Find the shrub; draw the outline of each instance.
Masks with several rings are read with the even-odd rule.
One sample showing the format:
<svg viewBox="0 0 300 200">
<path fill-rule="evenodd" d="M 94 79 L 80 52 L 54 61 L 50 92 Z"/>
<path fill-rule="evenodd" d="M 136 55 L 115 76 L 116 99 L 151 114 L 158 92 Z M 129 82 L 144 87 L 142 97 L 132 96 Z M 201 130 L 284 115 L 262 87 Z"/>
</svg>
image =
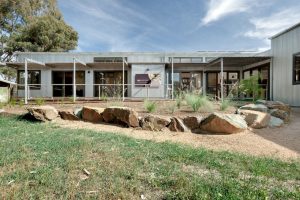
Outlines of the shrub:
<svg viewBox="0 0 300 200">
<path fill-rule="evenodd" d="M 208 98 L 205 96 L 203 96 L 191 93 L 189 93 L 185 95 L 185 100 L 188 106 L 189 105 L 195 113 L 196 112 L 202 107 L 205 106 L 207 110 L 211 110 L 212 109 L 212 105 Z"/>
<path fill-rule="evenodd" d="M 39 98 L 35 99 L 36 106 L 37 105 L 39 105 L 40 106 L 44 104 L 45 100 L 42 98 Z"/>
<path fill-rule="evenodd" d="M 177 103 L 178 102 L 174 102 L 170 103 L 168 107 L 168 111 L 172 114 L 176 111 L 176 108 L 178 108 Z"/>
<path fill-rule="evenodd" d="M 228 109 L 228 107 L 232 105 L 232 101 L 229 99 L 223 99 L 225 100 L 221 101 L 220 108 L 221 111 L 224 111 Z"/>
<path fill-rule="evenodd" d="M 252 76 L 251 76 L 247 79 L 245 79 L 241 80 L 239 87 L 240 91 L 244 94 L 250 96 L 252 96 L 252 100 L 255 101 L 261 98 L 263 93 L 263 90 L 259 83 L 259 81 L 261 77 L 261 75 L 254 75 Z"/>
<path fill-rule="evenodd" d="M 180 109 L 182 105 L 183 100 L 183 96 L 182 92 L 178 92 L 178 94 L 176 94 L 175 98 L 176 106 L 179 110 Z"/>
<path fill-rule="evenodd" d="M 19 107 L 23 107 L 24 105 L 24 99 L 20 99 L 18 103 L 19 105 Z"/>
<path fill-rule="evenodd" d="M 144 101 L 144 106 L 146 110 L 150 113 L 154 112 L 156 109 L 156 102 L 147 100 Z"/>
<path fill-rule="evenodd" d="M 17 102 L 16 100 L 17 99 L 11 98 L 9 102 L 10 107 L 11 106 L 15 106 Z"/>
</svg>

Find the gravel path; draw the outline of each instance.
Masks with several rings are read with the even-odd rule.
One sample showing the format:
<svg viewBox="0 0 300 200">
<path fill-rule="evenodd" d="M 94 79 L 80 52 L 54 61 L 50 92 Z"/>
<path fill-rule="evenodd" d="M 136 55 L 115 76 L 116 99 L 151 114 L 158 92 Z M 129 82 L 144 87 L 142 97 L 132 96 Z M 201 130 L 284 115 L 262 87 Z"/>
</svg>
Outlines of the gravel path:
<svg viewBox="0 0 300 200">
<path fill-rule="evenodd" d="M 163 132 L 154 132 L 137 130 L 130 128 L 124 128 L 116 126 L 103 124 L 94 124 L 86 122 L 76 122 L 66 121 L 59 119 L 54 122 L 62 127 L 66 127 L 76 129 L 89 129 L 95 131 L 111 132 L 128 136 L 133 138 L 151 140 L 159 142 L 168 141 L 186 144 L 196 147 L 203 147 L 215 150 L 225 150 L 258 156 L 267 157 L 273 157 L 285 160 L 295 159 L 300 161 L 300 109 L 293 109 L 292 119 L 289 125 L 285 125 L 280 128 L 268 128 L 260 130 L 254 130 L 252 131 L 248 130 L 242 133 L 230 135 L 203 135 L 191 133 L 175 133 L 167 130 Z"/>
</svg>

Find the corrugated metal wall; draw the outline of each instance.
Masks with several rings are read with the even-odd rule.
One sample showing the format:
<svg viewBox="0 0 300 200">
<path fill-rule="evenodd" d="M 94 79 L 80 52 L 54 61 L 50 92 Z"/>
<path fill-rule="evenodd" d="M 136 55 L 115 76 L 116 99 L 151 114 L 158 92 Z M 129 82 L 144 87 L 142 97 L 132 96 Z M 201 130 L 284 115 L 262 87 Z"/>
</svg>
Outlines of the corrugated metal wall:
<svg viewBox="0 0 300 200">
<path fill-rule="evenodd" d="M 300 52 L 300 26 L 284 34 L 272 39 L 272 52 L 273 58 L 272 62 L 273 72 L 273 99 L 276 100 L 282 101 L 289 104 L 293 106 L 300 106 L 300 85 L 293 85 L 293 54 Z"/>
</svg>

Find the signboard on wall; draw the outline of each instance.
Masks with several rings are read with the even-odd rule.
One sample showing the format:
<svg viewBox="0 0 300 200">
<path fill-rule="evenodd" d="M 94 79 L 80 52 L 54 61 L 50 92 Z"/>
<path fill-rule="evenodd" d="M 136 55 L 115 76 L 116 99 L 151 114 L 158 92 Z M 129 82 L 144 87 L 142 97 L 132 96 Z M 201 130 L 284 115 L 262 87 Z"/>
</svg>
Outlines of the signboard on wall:
<svg viewBox="0 0 300 200">
<path fill-rule="evenodd" d="M 136 74 L 135 77 L 135 86 L 138 87 L 159 87 L 161 82 L 161 77 L 159 73 L 150 74 L 150 73 L 148 74 Z"/>
</svg>

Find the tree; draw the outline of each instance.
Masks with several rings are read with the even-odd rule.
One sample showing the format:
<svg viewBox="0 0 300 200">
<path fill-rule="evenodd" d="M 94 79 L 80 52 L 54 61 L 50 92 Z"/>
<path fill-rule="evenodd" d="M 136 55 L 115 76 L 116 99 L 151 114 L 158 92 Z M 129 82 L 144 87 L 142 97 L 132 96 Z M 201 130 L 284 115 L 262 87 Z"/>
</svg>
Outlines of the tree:
<svg viewBox="0 0 300 200">
<path fill-rule="evenodd" d="M 246 79 L 241 80 L 239 87 L 240 91 L 244 94 L 250 96 L 251 96 L 253 101 L 257 100 L 261 98 L 263 93 L 263 90 L 260 84 L 259 83 L 260 78 L 261 80 L 261 76 L 260 74 L 258 75 L 253 75 Z"/>
<path fill-rule="evenodd" d="M 12 60 L 14 51 L 39 51 L 43 52 L 54 51 L 68 51 L 76 48 L 78 39 L 78 34 L 72 27 L 66 24 L 57 6 L 56 0 L 0 0 L 0 62 L 7 62 Z M 7 73 L 8 77 L 10 76 L 7 70 L 1 69 L 0 73 Z"/>
<path fill-rule="evenodd" d="M 77 44 L 78 36 L 77 32 L 73 30 L 73 28 L 65 23 L 59 10 L 58 9 L 56 0 L 0 0 L 0 26 L 1 30 L 0 34 L 1 46 L 1 61 L 9 61 L 14 51 L 68 51 L 76 48 Z"/>
</svg>

